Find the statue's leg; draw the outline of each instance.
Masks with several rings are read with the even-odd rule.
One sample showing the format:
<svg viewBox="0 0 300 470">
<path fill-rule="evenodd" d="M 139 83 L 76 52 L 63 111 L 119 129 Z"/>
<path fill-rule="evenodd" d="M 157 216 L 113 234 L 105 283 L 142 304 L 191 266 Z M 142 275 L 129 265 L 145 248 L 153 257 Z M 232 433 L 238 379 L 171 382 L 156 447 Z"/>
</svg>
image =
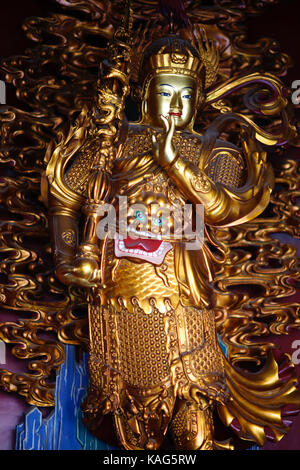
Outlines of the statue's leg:
<svg viewBox="0 0 300 470">
<path fill-rule="evenodd" d="M 145 391 L 140 394 L 135 393 L 131 394 L 127 393 L 127 399 L 122 408 L 118 409 L 114 414 L 114 420 L 116 433 L 123 448 L 130 450 L 158 450 L 162 445 L 172 416 L 175 400 L 172 390 L 172 388 L 158 387 L 156 391 L 152 390 Z"/>
<path fill-rule="evenodd" d="M 170 428 L 174 444 L 177 450 L 234 450 L 230 439 L 220 442 L 214 439 L 214 428 L 212 408 L 208 403 L 206 399 L 202 397 L 199 403 L 192 401 L 180 400 L 176 405 L 176 409 Z"/>
<path fill-rule="evenodd" d="M 177 410 L 171 424 L 171 432 L 176 449 L 181 450 L 210 450 L 214 449 L 213 440 L 213 421 L 211 409 L 205 399 L 202 399 L 199 403 L 182 400 L 178 402 Z"/>
<path fill-rule="evenodd" d="M 96 305 L 96 301 L 89 306 L 90 342 L 89 371 L 90 381 L 88 396 L 83 406 L 87 425 L 90 429 L 96 429 L 102 414 L 112 413 L 116 432 L 120 444 L 126 449 L 147 449 L 152 450 L 160 448 L 171 420 L 175 401 L 174 393 L 168 367 L 168 352 L 166 346 L 167 339 L 164 330 L 164 314 L 156 310 L 146 315 L 141 309 L 130 314 L 125 308 L 117 312 L 110 306 Z"/>
</svg>

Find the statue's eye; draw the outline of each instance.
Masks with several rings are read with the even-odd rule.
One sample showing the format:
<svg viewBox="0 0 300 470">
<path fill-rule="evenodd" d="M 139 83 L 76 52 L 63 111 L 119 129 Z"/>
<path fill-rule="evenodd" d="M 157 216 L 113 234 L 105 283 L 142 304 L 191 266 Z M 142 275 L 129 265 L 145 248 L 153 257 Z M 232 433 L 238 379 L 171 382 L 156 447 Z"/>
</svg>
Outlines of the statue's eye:
<svg viewBox="0 0 300 470">
<path fill-rule="evenodd" d="M 171 96 L 169 92 L 159 92 L 158 94 L 161 96 L 167 97 Z"/>
<path fill-rule="evenodd" d="M 183 98 L 187 99 L 191 99 L 192 97 L 192 95 L 188 94 L 184 95 L 183 94 Z"/>
<path fill-rule="evenodd" d="M 153 223 L 157 226 L 162 226 L 163 222 L 163 218 L 161 217 L 157 217 L 153 218 Z"/>
<path fill-rule="evenodd" d="M 146 220 L 146 216 L 143 211 L 139 210 L 137 210 L 135 214 L 136 219 L 142 222 L 145 222 Z"/>
</svg>

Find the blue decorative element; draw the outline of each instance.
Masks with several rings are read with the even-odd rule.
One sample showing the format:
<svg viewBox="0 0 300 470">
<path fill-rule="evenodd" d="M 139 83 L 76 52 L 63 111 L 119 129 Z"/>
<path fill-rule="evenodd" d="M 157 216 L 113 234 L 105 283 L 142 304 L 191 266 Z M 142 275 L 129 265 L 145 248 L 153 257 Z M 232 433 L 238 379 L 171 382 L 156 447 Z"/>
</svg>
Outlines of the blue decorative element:
<svg viewBox="0 0 300 470">
<path fill-rule="evenodd" d="M 217 338 L 221 349 L 225 357 L 228 358 L 228 348 L 224 342 L 222 340 L 219 334 L 217 332 Z"/>
<path fill-rule="evenodd" d="M 104 443 L 89 433 L 82 421 L 81 403 L 87 391 L 88 385 L 88 370 L 87 365 L 88 359 L 88 355 L 84 353 L 81 363 L 77 363 L 75 359 L 75 347 L 69 345 L 65 347 L 65 362 L 61 367 L 57 375 L 55 395 L 55 408 L 44 420 L 40 408 L 34 407 L 25 415 L 25 421 L 16 427 L 16 450 L 113 450 L 116 448 Z"/>
</svg>

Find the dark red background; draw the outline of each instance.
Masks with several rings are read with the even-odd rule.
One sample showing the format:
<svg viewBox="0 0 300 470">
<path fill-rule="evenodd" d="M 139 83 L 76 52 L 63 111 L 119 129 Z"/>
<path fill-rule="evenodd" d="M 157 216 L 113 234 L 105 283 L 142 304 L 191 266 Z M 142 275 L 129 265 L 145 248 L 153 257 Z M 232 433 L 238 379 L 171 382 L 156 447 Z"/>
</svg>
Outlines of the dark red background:
<svg viewBox="0 0 300 470">
<path fill-rule="evenodd" d="M 300 40 L 299 28 L 300 6 L 299 0 L 280 0 L 277 5 L 266 7 L 262 15 L 250 18 L 247 22 L 249 41 L 253 42 L 262 37 L 271 37 L 279 41 L 282 50 L 291 56 L 294 60 L 295 64 L 284 79 L 286 86 L 290 88 L 293 80 L 300 80 L 300 57 L 298 61 L 298 52 Z M 15 0 L 1 1 L 0 27 L 0 58 L 21 54 L 32 44 L 25 36 L 22 30 L 23 19 L 30 16 L 46 16 L 51 12 L 58 11 L 54 3 L 50 0 Z M 0 450 L 14 449 L 14 442 L 15 426 L 22 421 L 24 411 L 29 408 L 23 399 L 15 395 L 0 391 Z M 264 449 L 300 450 L 300 415 L 295 419 L 290 433 L 277 444 L 267 444 Z M 300 332 L 293 330 L 289 336 L 281 337 L 276 340 L 281 346 L 283 351 L 292 354 L 293 352 L 292 345 L 294 340 L 300 340 Z M 7 87 L 7 104 L 12 105 L 19 105 L 15 97 L 13 87 Z M 300 302 L 300 295 L 293 297 L 293 301 Z M 298 379 L 300 383 L 300 366 L 297 366 Z M 8 362 L 7 367 L 11 367 Z M 17 365 L 13 363 L 12 367 Z"/>
</svg>

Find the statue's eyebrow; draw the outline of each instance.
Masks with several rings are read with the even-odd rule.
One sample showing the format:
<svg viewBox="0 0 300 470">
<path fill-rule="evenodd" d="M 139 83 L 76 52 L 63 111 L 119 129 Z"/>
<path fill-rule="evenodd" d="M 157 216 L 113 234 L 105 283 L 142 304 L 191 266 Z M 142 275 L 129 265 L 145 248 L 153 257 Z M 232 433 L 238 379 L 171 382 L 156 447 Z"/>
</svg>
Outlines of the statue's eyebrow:
<svg viewBox="0 0 300 470">
<path fill-rule="evenodd" d="M 167 86 L 173 88 L 174 88 L 172 85 L 168 84 L 162 84 L 158 85 L 161 87 L 162 86 Z"/>
<path fill-rule="evenodd" d="M 172 85 L 168 84 L 160 84 L 159 87 L 166 86 L 170 87 L 174 89 L 174 87 Z M 183 90 L 188 89 L 193 90 L 193 87 L 184 87 Z"/>
</svg>

